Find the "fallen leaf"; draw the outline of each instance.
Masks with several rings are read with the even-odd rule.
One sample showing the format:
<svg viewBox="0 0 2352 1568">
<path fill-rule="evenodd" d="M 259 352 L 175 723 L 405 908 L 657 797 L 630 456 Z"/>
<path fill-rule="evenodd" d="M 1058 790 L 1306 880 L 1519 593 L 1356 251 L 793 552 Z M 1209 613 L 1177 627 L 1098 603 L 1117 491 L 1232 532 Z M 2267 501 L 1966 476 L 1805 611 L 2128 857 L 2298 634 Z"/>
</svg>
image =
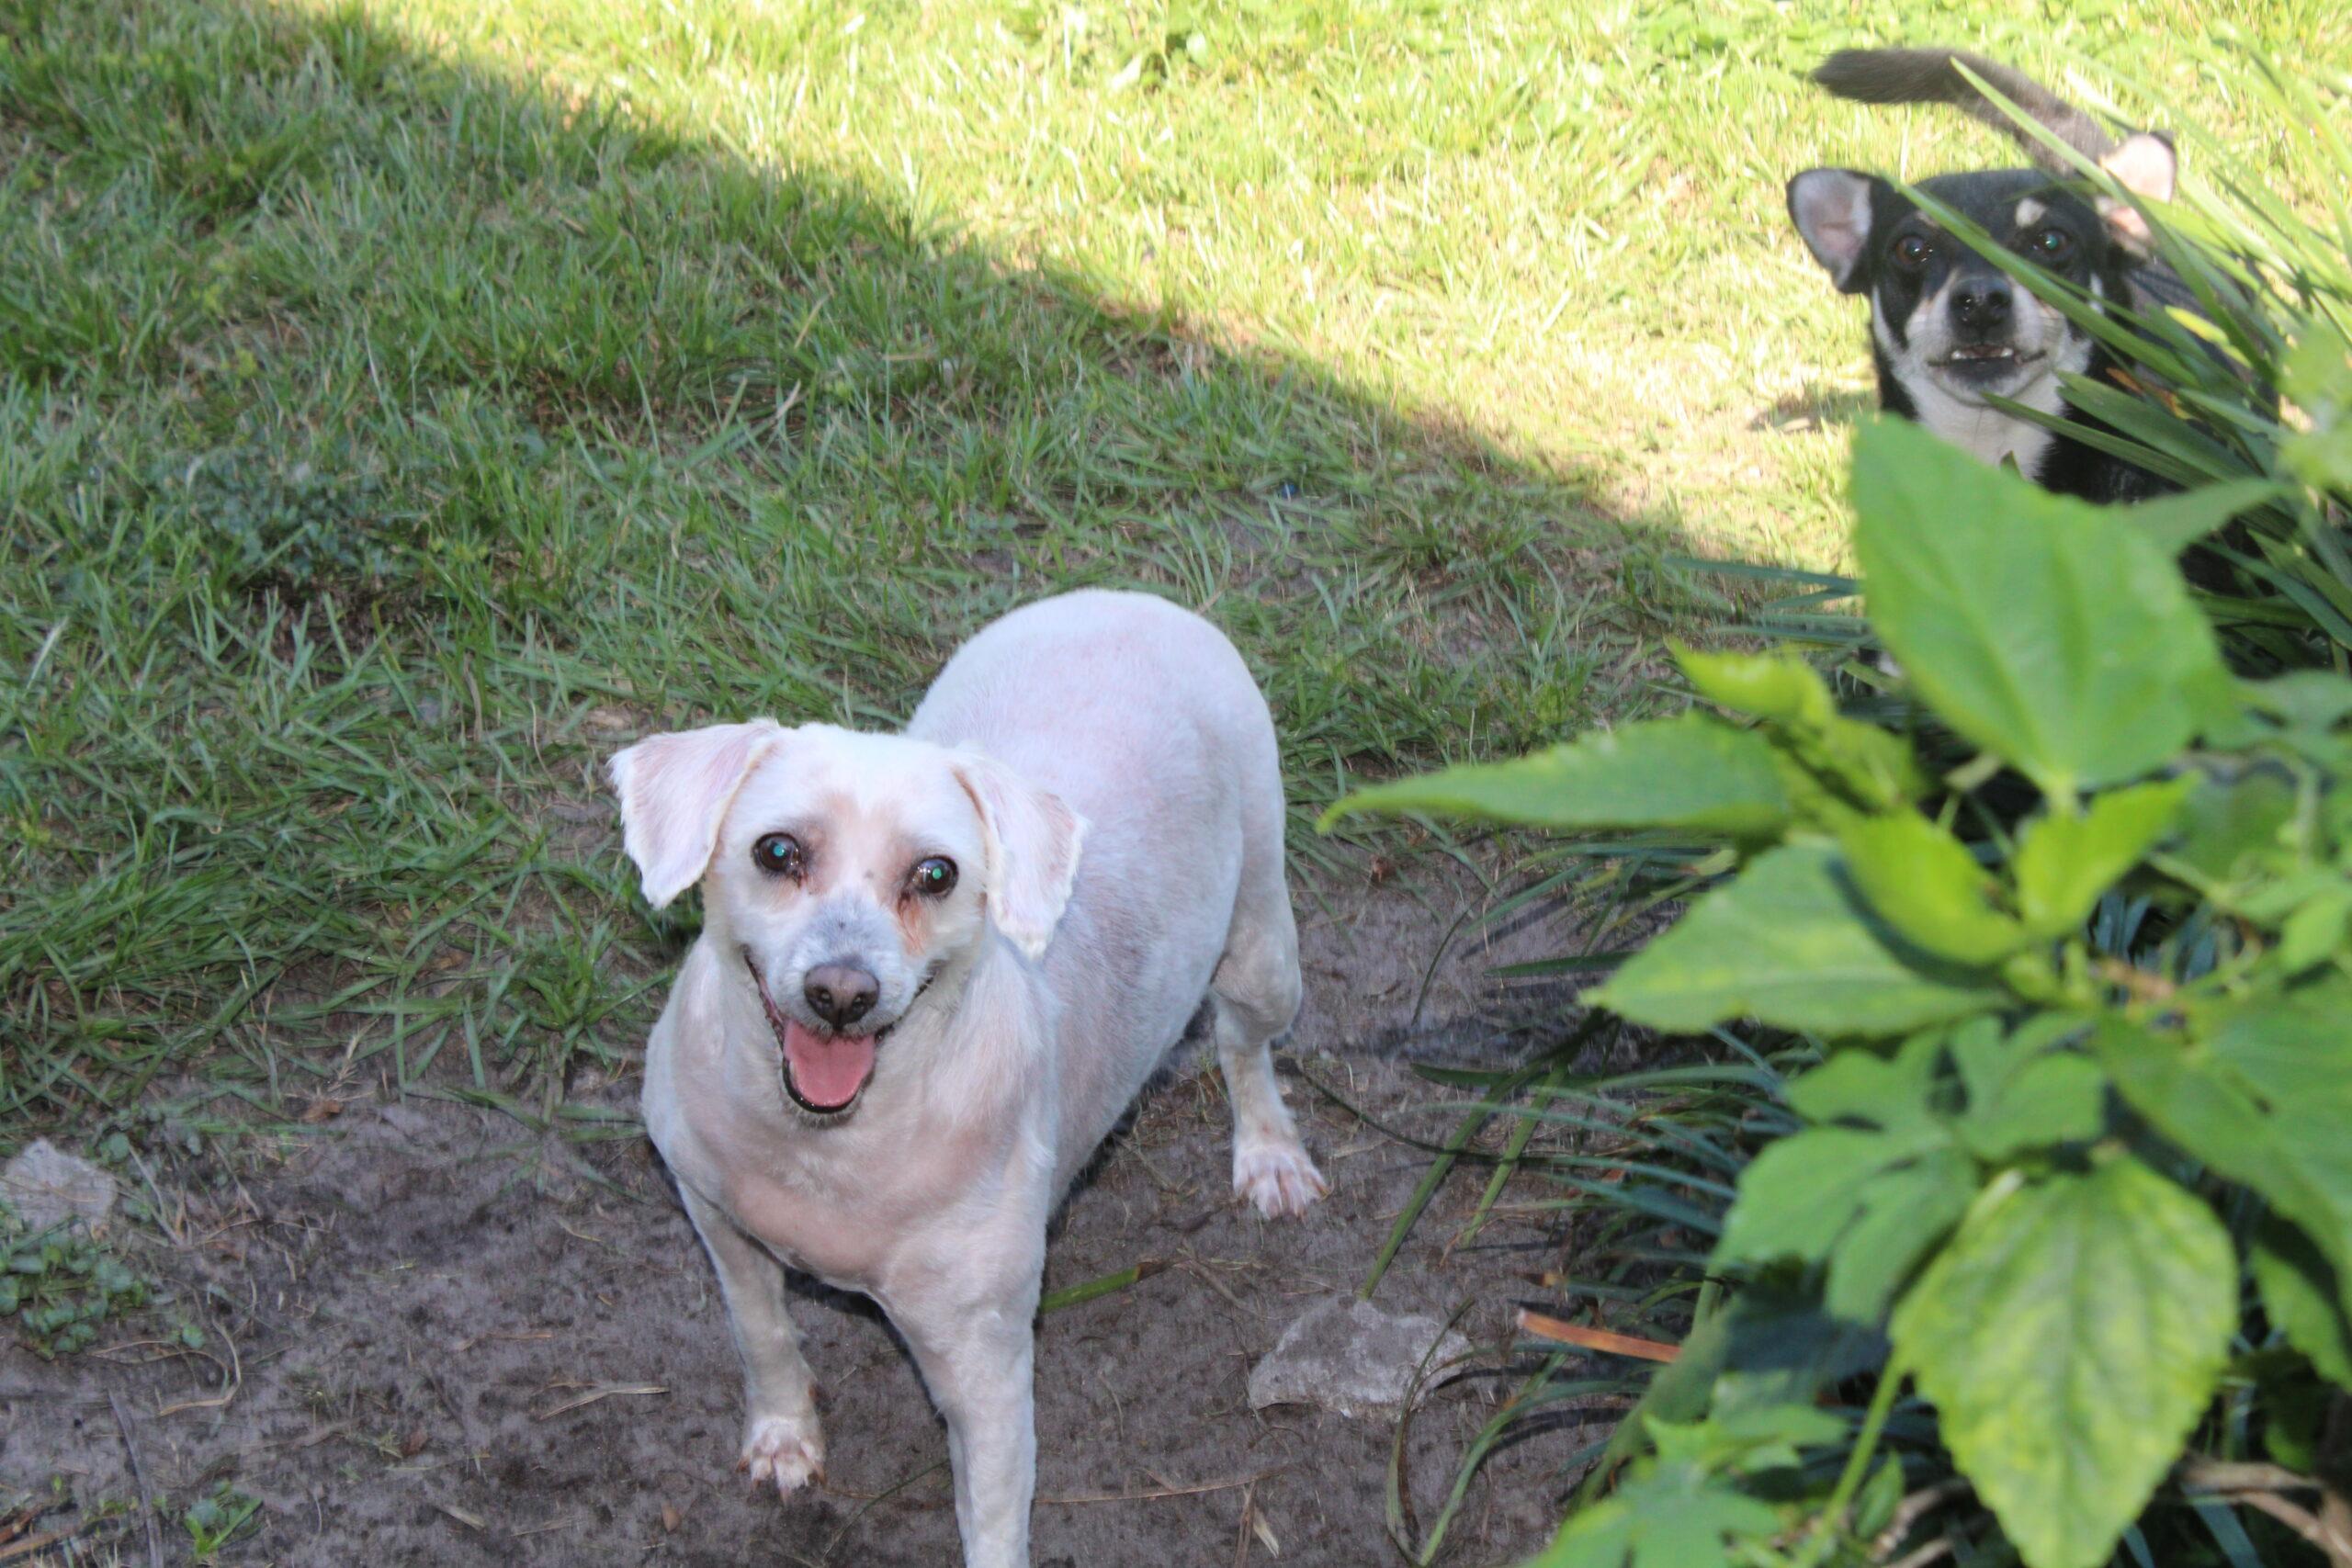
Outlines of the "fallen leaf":
<svg viewBox="0 0 2352 1568">
<path fill-rule="evenodd" d="M 534 1413 L 531 1418 L 537 1422 L 543 1422 L 560 1415 L 611 1397 L 624 1395 L 662 1395 L 670 1392 L 664 1385 L 599 1385 L 589 1392 L 560 1403 L 545 1411 Z"/>
<path fill-rule="evenodd" d="M 1250 1521 L 1253 1534 L 1272 1557 L 1279 1558 L 1281 1554 L 1280 1543 L 1262 1512 L 1253 1506 Z"/>
<path fill-rule="evenodd" d="M 1679 1358 L 1679 1347 L 1578 1325 L 1523 1308 L 1517 1314 L 1519 1329 L 1536 1337 L 1613 1354 L 1662 1362 L 1671 1362 Z"/>
</svg>

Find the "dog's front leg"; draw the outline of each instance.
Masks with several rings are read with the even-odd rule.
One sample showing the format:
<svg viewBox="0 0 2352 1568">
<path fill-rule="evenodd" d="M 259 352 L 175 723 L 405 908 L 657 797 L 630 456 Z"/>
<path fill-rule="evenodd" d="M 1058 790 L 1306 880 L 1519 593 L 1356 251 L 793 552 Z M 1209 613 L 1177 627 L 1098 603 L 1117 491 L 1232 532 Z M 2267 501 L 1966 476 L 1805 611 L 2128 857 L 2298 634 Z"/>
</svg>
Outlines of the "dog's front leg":
<svg viewBox="0 0 2352 1568">
<path fill-rule="evenodd" d="M 892 1305 L 892 1315 L 909 1342 L 947 1430 L 966 1568 L 1028 1568 L 1030 1516 L 1036 1479 L 1033 1380 L 1035 1314 L 1042 1279 L 1043 1224 L 1035 1237 L 999 1251 L 984 1235 L 968 1237 L 948 1290 L 935 1283 Z"/>
<path fill-rule="evenodd" d="M 783 1270 L 777 1260 L 735 1225 L 724 1213 L 680 1183 L 681 1198 L 713 1261 L 745 1375 L 747 1420 L 738 1466 L 757 1481 L 772 1479 L 779 1494 L 786 1495 L 823 1470 L 824 1450 L 812 1380 L 786 1310 Z"/>
</svg>

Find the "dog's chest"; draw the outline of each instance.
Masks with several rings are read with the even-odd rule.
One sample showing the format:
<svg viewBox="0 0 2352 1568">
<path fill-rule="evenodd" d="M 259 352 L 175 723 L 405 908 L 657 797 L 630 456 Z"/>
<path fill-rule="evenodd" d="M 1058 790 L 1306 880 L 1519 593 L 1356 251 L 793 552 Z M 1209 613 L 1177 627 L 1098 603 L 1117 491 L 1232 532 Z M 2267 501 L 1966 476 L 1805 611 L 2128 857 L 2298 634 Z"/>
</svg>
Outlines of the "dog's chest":
<svg viewBox="0 0 2352 1568">
<path fill-rule="evenodd" d="M 729 1162 L 720 1200 L 741 1228 L 795 1266 L 836 1286 L 867 1290 L 888 1274 L 899 1249 L 963 1206 L 985 1181 L 990 1150 L 972 1145 L 978 1135 L 970 1129 L 933 1129 L 928 1135 L 900 1139 L 853 1139 L 822 1134 L 828 1147 L 819 1160 Z"/>
<path fill-rule="evenodd" d="M 2051 431 L 1991 407 L 1963 402 L 1924 379 L 1905 381 L 1905 389 L 1914 405 L 1917 421 L 1944 441 L 1965 451 L 1989 466 L 1996 466 L 2013 457 L 2021 473 L 2035 478 L 2055 438 Z M 2055 381 L 2044 377 L 2021 391 L 2016 401 L 2053 416 L 2064 407 Z"/>
<path fill-rule="evenodd" d="M 729 1180 L 724 1204 L 743 1230 L 793 1266 L 837 1286 L 855 1289 L 880 1276 L 888 1259 L 883 1238 L 895 1234 L 896 1206 L 852 1200 L 748 1174 Z"/>
</svg>

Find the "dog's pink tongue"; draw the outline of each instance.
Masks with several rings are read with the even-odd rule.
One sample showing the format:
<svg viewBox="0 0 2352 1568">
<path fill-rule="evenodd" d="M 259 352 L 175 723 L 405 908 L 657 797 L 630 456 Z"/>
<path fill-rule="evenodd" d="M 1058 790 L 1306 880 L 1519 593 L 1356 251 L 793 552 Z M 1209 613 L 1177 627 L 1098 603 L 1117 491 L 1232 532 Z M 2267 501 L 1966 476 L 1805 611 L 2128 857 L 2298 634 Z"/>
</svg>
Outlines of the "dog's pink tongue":
<svg viewBox="0 0 2352 1568">
<path fill-rule="evenodd" d="M 785 1051 L 796 1091 L 812 1105 L 824 1110 L 839 1109 L 854 1098 L 872 1071 L 876 1057 L 876 1037 L 820 1036 L 794 1021 L 786 1022 Z"/>
</svg>

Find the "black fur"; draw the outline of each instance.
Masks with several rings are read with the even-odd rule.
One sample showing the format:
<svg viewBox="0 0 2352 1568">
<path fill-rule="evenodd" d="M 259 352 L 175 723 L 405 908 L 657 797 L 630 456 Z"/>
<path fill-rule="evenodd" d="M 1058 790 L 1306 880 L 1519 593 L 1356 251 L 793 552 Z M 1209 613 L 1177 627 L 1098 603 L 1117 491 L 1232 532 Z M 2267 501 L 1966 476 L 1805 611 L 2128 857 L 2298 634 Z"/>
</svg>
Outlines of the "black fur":
<svg viewBox="0 0 2352 1568">
<path fill-rule="evenodd" d="M 2063 434 L 2044 440 L 2030 423 L 1990 409 L 1985 395 L 2050 397 L 2059 416 L 2092 428 L 2106 428 L 2055 392 L 2046 373 L 2060 367 L 2113 384 L 2123 368 L 2094 338 L 2034 301 L 1989 261 L 1951 235 L 1884 178 L 1861 171 L 1818 169 L 1798 175 L 1789 186 L 1791 218 L 1841 290 L 1870 298 L 1882 407 L 1976 450 L 2012 449 L 2030 478 L 2048 489 L 2101 502 L 2143 499 L 2172 488 L 2154 475 Z M 2106 299 L 2130 303 L 2164 291 L 2170 276 L 2143 259 L 2136 213 L 2093 199 L 2070 182 L 2068 160 L 2019 128 L 1958 70 L 1962 63 L 2075 152 L 2096 161 L 2125 157 L 2162 175 L 2163 194 L 2169 195 L 2170 144 L 2144 134 L 2120 143 L 2086 116 L 2018 73 L 1977 57 L 1946 51 L 1846 51 L 1823 62 L 1814 78 L 1835 94 L 1868 103 L 1949 103 L 2018 139 L 2040 167 L 1945 175 L 1916 182 L 1919 189 L 1970 219 L 2012 252 Z M 1915 316 L 1930 335 L 1913 350 Z"/>
<path fill-rule="evenodd" d="M 2073 167 L 2022 128 L 1962 73 L 1962 66 L 2082 156 L 2095 162 L 2113 149 L 2116 141 L 2094 119 L 2020 73 L 1973 53 L 1951 50 L 1846 50 L 1829 55 L 1811 74 L 1815 83 L 1835 96 L 1854 101 L 1885 105 L 1939 103 L 1951 105 L 2017 141 L 2035 164 L 2059 175 L 2075 173 Z"/>
</svg>

